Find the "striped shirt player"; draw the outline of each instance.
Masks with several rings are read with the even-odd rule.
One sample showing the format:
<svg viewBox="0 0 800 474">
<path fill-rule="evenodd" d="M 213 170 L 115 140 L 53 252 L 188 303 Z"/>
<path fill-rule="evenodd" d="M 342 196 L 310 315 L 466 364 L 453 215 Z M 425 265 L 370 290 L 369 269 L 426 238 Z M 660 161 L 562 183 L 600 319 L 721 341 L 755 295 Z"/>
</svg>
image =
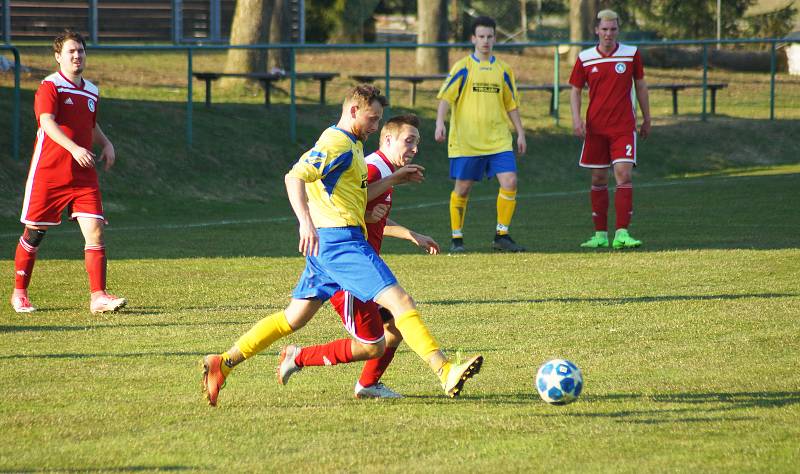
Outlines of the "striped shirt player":
<svg viewBox="0 0 800 474">
<path fill-rule="evenodd" d="M 107 169 L 113 164 L 115 157 L 113 146 L 97 124 L 99 92 L 96 86 L 82 77 L 86 54 L 84 41 L 79 34 L 67 31 L 54 41 L 55 58 L 61 68 L 42 81 L 35 95 L 34 112 L 39 126 L 26 185 L 20 221 L 26 226 L 15 255 L 15 289 L 12 295 L 12 305 L 17 312 L 31 312 L 35 310 L 28 297 L 27 292 L 38 248 L 48 227 L 61 224 L 61 214 L 66 208 L 70 219 L 78 220 L 85 239 L 85 258 L 91 293 L 90 310 L 94 313 L 115 311 L 127 304 L 126 300 L 106 293 L 106 259 L 102 231 L 105 221 L 95 164 L 105 159 Z M 98 160 L 91 151 L 94 144 L 102 145 L 103 151 Z"/>
<path fill-rule="evenodd" d="M 290 203 L 299 223 L 299 250 L 306 258 L 306 266 L 286 308 L 261 319 L 224 353 L 207 355 L 203 360 L 202 389 L 209 404 L 216 407 L 220 390 L 234 367 L 270 346 L 274 342 L 300 329 L 313 318 L 324 302 L 340 290 L 347 290 L 362 301 L 374 300 L 395 314 L 395 323 L 409 346 L 438 374 L 445 393 L 451 397 L 459 395 L 464 382 L 478 370 L 482 362 L 482 356 L 475 356 L 461 364 L 452 364 L 424 325 L 412 299 L 398 283 L 391 271 L 366 240 L 365 214 L 367 198 L 367 168 L 363 154 L 363 141 L 377 129 L 387 101 L 373 85 L 359 85 L 349 91 L 342 105 L 341 117 L 336 126 L 326 129 L 312 149 L 305 153 L 284 178 Z M 375 344 L 366 344 L 356 340 L 336 340 L 335 359 L 345 361 L 364 360 L 382 356 L 385 346 L 382 339 Z M 301 369 L 295 363 L 299 347 L 289 344 L 280 353 L 277 372 L 279 384 L 286 384 L 291 375 Z"/>
<path fill-rule="evenodd" d="M 450 129 L 447 137 L 450 162 L 450 178 L 455 181 L 450 198 L 451 235 L 452 239 L 451 252 L 465 252 L 463 227 L 469 193 L 474 182 L 496 176 L 500 185 L 497 200 L 497 222 L 493 245 L 494 250 L 519 252 L 526 250 L 511 239 L 509 229 L 516 205 L 517 181 L 517 169 L 511 133 L 508 126 L 509 119 L 517 132 L 517 152 L 524 154 L 527 146 L 519 112 L 520 100 L 511 66 L 492 54 L 495 38 L 495 21 L 487 17 L 478 17 L 473 25 L 472 41 L 475 46 L 473 53 L 456 62 L 441 87 L 437 97 L 439 101 L 435 137 L 436 141 L 443 141 L 445 133 L 445 117 L 451 107 Z"/>
<path fill-rule="evenodd" d="M 641 133 L 644 138 L 649 130 L 649 106 L 642 59 L 637 47 L 616 42 L 619 30 L 617 14 L 608 10 L 600 11 L 596 30 L 600 40 L 598 45 L 580 52 L 573 69 L 569 81 L 572 86 L 571 105 L 574 133 L 584 139 L 578 166 L 592 170 L 592 184 L 590 194 L 595 232 L 594 236 L 581 245 L 588 248 L 608 247 L 608 170 L 613 167 L 616 183 L 615 199 L 616 219 L 615 248 L 638 247 L 641 242 L 629 236 L 627 229 L 630 223 L 632 212 L 632 193 L 631 170 L 637 163 L 636 111 L 633 102 L 633 91 L 634 85 L 645 119 Z M 585 123 L 580 117 L 582 89 L 588 85 L 589 102 Z"/>
</svg>

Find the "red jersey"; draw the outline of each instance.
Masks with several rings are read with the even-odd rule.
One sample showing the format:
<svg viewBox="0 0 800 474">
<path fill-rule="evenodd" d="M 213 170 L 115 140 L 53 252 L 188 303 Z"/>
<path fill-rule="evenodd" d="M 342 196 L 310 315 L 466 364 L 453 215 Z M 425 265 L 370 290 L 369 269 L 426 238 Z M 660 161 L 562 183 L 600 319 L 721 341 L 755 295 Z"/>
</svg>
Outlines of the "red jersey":
<svg viewBox="0 0 800 474">
<path fill-rule="evenodd" d="M 620 134 L 634 131 L 636 127 L 635 109 L 633 108 L 632 93 L 633 80 L 643 79 L 644 75 L 643 65 L 637 47 L 618 43 L 616 48 L 610 55 L 605 55 L 596 47 L 584 50 L 579 55 L 570 77 L 569 84 L 582 89 L 588 82 L 589 90 L 589 103 L 586 120 L 587 132 L 599 134 Z"/>
<path fill-rule="evenodd" d="M 393 187 L 389 187 L 383 194 L 368 202 L 366 208 L 368 213 L 378 204 L 385 204 L 388 208 L 384 217 L 379 222 L 366 224 L 368 233 L 367 237 L 368 243 L 372 246 L 376 253 L 380 253 L 383 237 L 383 233 L 391 208 Z M 365 158 L 368 170 L 368 183 L 373 183 L 392 174 L 395 170 L 394 165 L 387 159 L 383 153 L 378 150 Z"/>
<path fill-rule="evenodd" d="M 34 112 L 38 123 L 42 114 L 52 114 L 63 133 L 81 147 L 92 150 L 93 139 L 99 96 L 98 87 L 84 79 L 80 85 L 74 84 L 60 73 L 56 72 L 45 78 L 36 92 L 34 106 Z M 40 125 L 38 130 L 32 158 L 29 180 L 34 179 L 52 186 L 96 186 L 98 181 L 95 168 L 82 168 L 67 150 L 48 137 Z"/>
</svg>

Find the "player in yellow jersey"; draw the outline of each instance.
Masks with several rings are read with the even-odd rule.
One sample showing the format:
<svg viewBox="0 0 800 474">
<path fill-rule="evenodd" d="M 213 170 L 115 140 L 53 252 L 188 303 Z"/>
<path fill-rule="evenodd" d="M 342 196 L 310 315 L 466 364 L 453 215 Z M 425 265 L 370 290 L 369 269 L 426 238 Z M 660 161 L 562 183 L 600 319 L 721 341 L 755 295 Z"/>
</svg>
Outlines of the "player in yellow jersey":
<svg viewBox="0 0 800 474">
<path fill-rule="evenodd" d="M 306 258 L 306 267 L 285 310 L 267 316 L 242 335 L 227 352 L 203 357 L 202 389 L 210 405 L 216 406 L 219 392 L 232 369 L 238 364 L 270 346 L 273 342 L 302 328 L 331 296 L 339 290 L 346 290 L 362 301 L 375 301 L 395 315 L 395 324 L 409 347 L 423 359 L 438 376 L 446 394 L 451 397 L 459 396 L 465 381 L 479 371 L 484 358 L 478 354 L 456 365 L 445 356 L 423 323 L 413 300 L 398 283 L 391 271 L 366 240 L 365 212 L 368 194 L 367 185 L 367 167 L 363 152 L 363 141 L 378 128 L 386 100 L 373 85 L 359 85 L 349 91 L 343 103 L 342 114 L 338 124 L 325 130 L 312 149 L 304 154 L 285 177 L 285 183 L 292 208 L 299 222 L 299 250 Z M 382 356 L 386 343 L 368 344 L 353 340 L 350 349 L 355 361 Z"/>
<path fill-rule="evenodd" d="M 510 239 L 509 229 L 516 205 L 517 183 L 517 171 L 511 135 L 507 125 L 507 117 L 513 125 L 517 134 L 516 148 L 520 156 L 526 152 L 526 138 L 519 111 L 520 100 L 511 67 L 493 55 L 496 22 L 488 17 L 477 17 L 473 24 L 471 40 L 475 47 L 474 52 L 456 63 L 440 89 L 435 134 L 435 141 L 444 142 L 446 133 L 445 118 L 452 107 L 448 140 L 448 155 L 450 159 L 450 178 L 456 181 L 450 197 L 450 210 L 452 241 L 451 252 L 464 252 L 463 227 L 469 193 L 474 183 L 485 178 L 497 177 L 500 187 L 497 199 L 497 222 L 493 248 L 502 251 L 522 252 L 526 249 Z"/>
</svg>

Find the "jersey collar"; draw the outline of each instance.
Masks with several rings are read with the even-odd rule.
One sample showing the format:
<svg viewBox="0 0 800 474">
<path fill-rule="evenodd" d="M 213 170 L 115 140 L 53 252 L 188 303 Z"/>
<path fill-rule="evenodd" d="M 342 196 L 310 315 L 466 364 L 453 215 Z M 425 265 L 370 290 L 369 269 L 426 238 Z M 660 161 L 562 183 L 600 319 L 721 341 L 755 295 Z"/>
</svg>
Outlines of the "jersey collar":
<svg viewBox="0 0 800 474">
<path fill-rule="evenodd" d="M 478 63 L 481 63 L 481 60 L 473 53 L 470 54 L 470 55 L 473 60 Z M 491 64 L 493 64 L 496 60 L 495 56 L 493 55 L 489 58 L 488 62 Z"/>
<path fill-rule="evenodd" d="M 334 125 L 330 127 L 344 134 L 350 138 L 352 142 L 356 143 L 357 141 L 357 137 L 353 134 Z"/>
<path fill-rule="evenodd" d="M 59 70 L 58 72 L 61 77 L 77 89 L 82 89 L 84 88 L 85 82 L 81 76 L 81 85 L 79 86 L 74 83 L 69 79 Z"/>
<path fill-rule="evenodd" d="M 606 58 L 613 56 L 618 50 L 620 46 L 620 42 L 617 42 L 612 52 L 608 54 L 604 54 L 600 49 L 598 43 L 595 48 L 598 53 L 601 57 Z"/>
</svg>

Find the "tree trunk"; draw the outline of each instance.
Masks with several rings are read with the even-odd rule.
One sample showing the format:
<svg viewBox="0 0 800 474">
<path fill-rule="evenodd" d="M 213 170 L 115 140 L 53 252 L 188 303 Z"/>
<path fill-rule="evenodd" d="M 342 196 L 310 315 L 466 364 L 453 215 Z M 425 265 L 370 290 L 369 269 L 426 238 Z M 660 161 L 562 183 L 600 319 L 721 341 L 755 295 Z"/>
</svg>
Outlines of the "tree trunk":
<svg viewBox="0 0 800 474">
<path fill-rule="evenodd" d="M 432 43 L 447 42 L 447 0 L 418 0 L 418 22 L 417 43 Z M 416 54 L 417 73 L 430 74 L 448 72 L 448 58 L 447 49 L 441 48 L 418 48 Z"/>
<path fill-rule="evenodd" d="M 595 37 L 594 23 L 599 4 L 598 0 L 570 0 L 569 22 L 570 24 L 570 42 L 592 41 Z M 568 60 L 569 64 L 574 64 L 582 47 L 575 46 L 570 49 Z"/>
<path fill-rule="evenodd" d="M 268 36 L 274 0 L 237 0 L 231 29 L 230 40 L 230 45 L 247 45 L 263 43 Z M 267 52 L 263 50 L 237 49 L 230 49 L 227 54 L 224 69 L 225 73 L 237 73 L 264 72 L 266 66 Z M 221 87 L 229 87 L 240 84 L 242 80 L 231 78 L 222 78 Z"/>
<path fill-rule="evenodd" d="M 268 35 L 270 44 L 279 43 L 291 43 L 291 19 L 289 15 L 288 0 L 272 0 L 274 4 L 271 17 L 271 24 Z M 268 69 L 277 68 L 288 72 L 290 68 L 291 54 L 289 49 L 282 49 L 278 50 L 272 50 L 273 54 L 269 56 Z"/>
<path fill-rule="evenodd" d="M 363 43 L 365 34 L 365 25 L 373 16 L 376 8 L 381 0 L 340 0 L 344 6 L 340 10 L 337 8 L 339 16 L 335 32 L 331 35 L 329 42 L 333 43 Z"/>
</svg>

